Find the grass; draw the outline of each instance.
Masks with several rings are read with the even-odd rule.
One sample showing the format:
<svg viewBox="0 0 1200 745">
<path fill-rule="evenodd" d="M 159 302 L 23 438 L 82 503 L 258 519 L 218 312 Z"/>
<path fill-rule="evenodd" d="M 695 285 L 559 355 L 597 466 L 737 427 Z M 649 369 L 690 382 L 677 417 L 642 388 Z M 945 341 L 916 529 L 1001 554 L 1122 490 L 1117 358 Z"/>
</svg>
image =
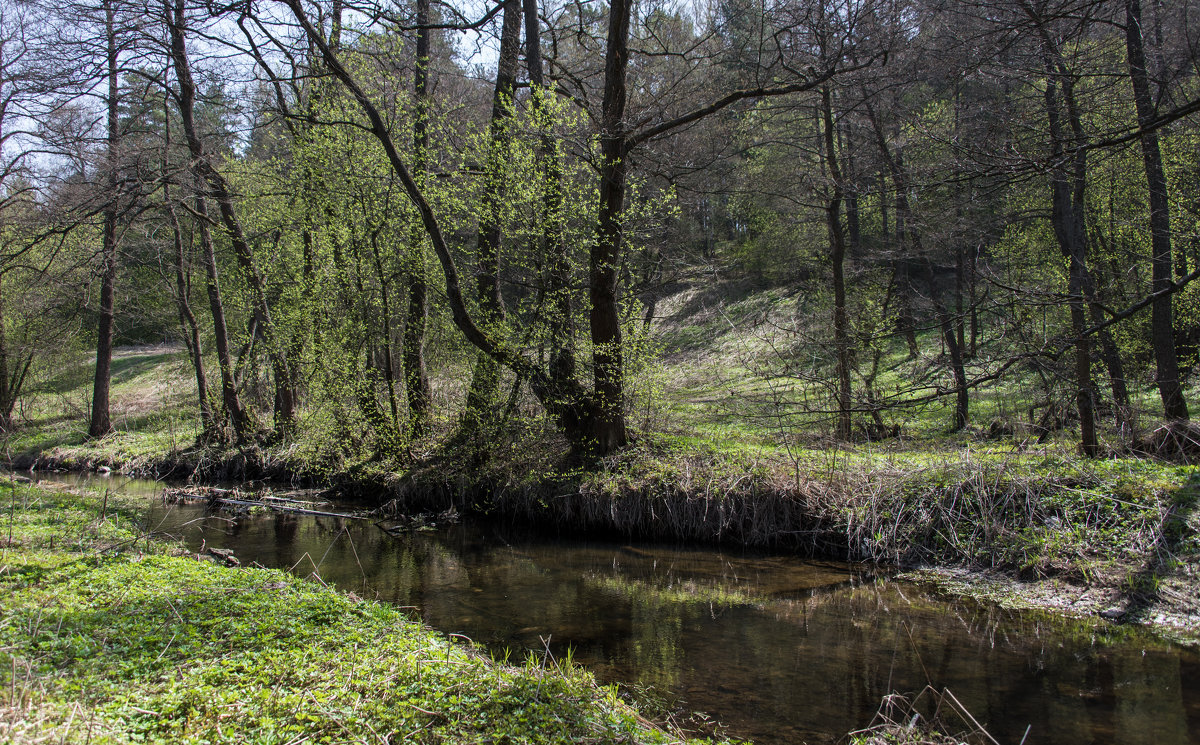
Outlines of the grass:
<svg viewBox="0 0 1200 745">
<path fill-rule="evenodd" d="M 983 745 L 999 745 L 987 731 L 958 700 L 951 691 L 927 687 L 912 697 L 894 694 L 885 698 L 871 726 L 849 734 L 849 745 L 964 745 L 969 742 Z"/>
<path fill-rule="evenodd" d="M 189 449 L 195 440 L 194 389 L 184 351 L 162 347 L 121 351 L 113 396 L 117 432 L 96 442 L 83 438 L 89 377 L 86 359 L 40 382 L 26 413 L 27 426 L 7 438 L 8 452 L 55 465 L 87 468 L 102 464 L 141 474 L 198 472 L 202 478 L 310 477 L 367 498 L 394 497 L 397 510 L 439 511 L 454 503 L 460 510 L 488 511 L 576 532 L 591 531 L 655 539 L 771 546 L 886 563 L 999 569 L 1022 579 L 1058 578 L 1122 589 L 1122 606 L 1135 607 L 1134 598 L 1169 598 L 1171 592 L 1195 596 L 1199 573 L 1196 511 L 1188 501 L 1196 488 L 1194 468 L 1136 456 L 1127 448 L 1135 433 L 1105 430 L 1106 457 L 1090 461 L 1077 456 L 1074 425 L 1039 433 L 1029 414 L 1063 386 L 1048 392 L 1032 370 L 1016 370 L 1005 380 L 972 391 L 973 426 L 949 433 L 950 402 L 942 400 L 882 414 L 886 424 L 901 423 L 899 437 L 838 443 L 829 436 L 827 364 L 815 351 L 824 321 L 797 296 L 778 290 L 714 287 L 683 291 L 659 303 L 660 320 L 652 332 L 653 361 L 631 359 L 630 422 L 638 438 L 633 446 L 586 471 L 565 457 L 566 446 L 535 408 L 528 407 L 504 431 L 465 442 L 449 442 L 456 410 L 440 399 L 435 434 L 401 455 L 379 457 L 368 431 L 330 403 L 303 410 L 295 441 L 245 452 Z M 917 380 L 935 384 L 947 375 L 937 336 L 926 332 L 915 360 L 899 342 L 881 357 L 875 384 L 879 396 Z M 1154 391 L 1135 385 L 1144 429 L 1152 423 Z"/>
<path fill-rule="evenodd" d="M 972 427 L 952 433 L 953 395 L 914 405 L 910 399 L 952 385 L 939 333 L 930 330 L 918 333 L 919 356 L 910 359 L 906 345 L 899 339 L 884 340 L 873 384 L 876 397 L 901 405 L 880 414 L 886 425 L 900 425 L 900 437 L 866 440 L 867 414 L 858 415 L 857 443 L 835 443 L 830 436 L 834 426 L 833 369 L 829 339 L 828 308 L 811 307 L 804 296 L 775 289 L 752 290 L 724 283 L 686 289 L 659 302 L 660 321 L 653 332 L 663 359 L 646 369 L 643 387 L 654 398 L 648 430 L 700 438 L 727 448 L 752 448 L 805 462 L 813 459 L 813 452 L 833 447 L 854 450 L 857 456 L 878 460 L 895 453 L 946 452 L 970 447 L 1002 451 L 1018 456 L 1027 451 L 1074 453 L 1077 426 L 1068 421 L 1063 428 L 1044 433 L 1035 427 L 1050 400 L 1069 413 L 1073 406 L 1069 383 L 1050 372 L 1043 377 L 1019 365 L 1002 378 L 971 390 Z M 1101 411 L 1103 445 L 1113 454 L 1122 454 L 1138 431 L 1153 427 L 1161 408 L 1147 372 L 1136 376 L 1130 366 L 1134 432 L 1122 431 Z M 873 369 L 868 353 L 859 352 L 854 380 L 856 395 L 862 400 L 865 377 Z M 968 376 L 985 373 L 987 354 L 1004 355 L 1012 350 L 981 348 L 979 360 L 968 362 Z M 1195 380 L 1186 392 L 1190 399 L 1200 399 Z"/>
<path fill-rule="evenodd" d="M 395 608 L 331 590 L 322 583 L 267 569 L 233 569 L 198 560 L 146 534 L 139 501 L 117 495 L 80 495 L 9 484 L 0 579 L 5 600 L 0 609 L 0 739 L 5 742 L 188 743 L 382 742 L 517 743 L 667 743 L 681 739 L 652 725 L 584 672 L 567 666 L 545 665 L 538 657 L 516 666 L 494 662 L 471 646 L 425 628 Z"/>
<path fill-rule="evenodd" d="M 780 462 L 795 472 L 834 473 L 847 469 L 923 468 L 969 451 L 972 458 L 998 457 L 1014 462 L 1075 453 L 1074 426 L 1041 434 L 1030 420 L 1030 408 L 1039 411 L 1047 395 L 1039 378 L 1022 367 L 998 382 L 972 390 L 972 427 L 950 433 L 951 405 L 949 398 L 881 413 L 886 426 L 900 425 L 899 437 L 849 442 L 833 441 L 829 361 L 820 351 L 826 325 L 817 309 L 804 307 L 803 298 L 781 290 L 719 285 L 702 289 L 686 289 L 659 302 L 659 318 L 646 345 L 651 360 L 630 359 L 630 423 L 634 431 L 739 460 L 756 459 Z M 198 435 L 194 384 L 187 355 L 181 347 L 159 346 L 117 350 L 112 393 L 115 434 L 94 442 L 85 437 L 91 390 L 91 361 L 84 354 L 36 379 L 22 407 L 23 426 L 6 437 L 4 445 L 12 456 L 29 460 L 40 455 L 72 467 L 105 464 L 148 473 L 164 456 L 190 448 Z M 371 440 L 356 421 L 341 421 L 335 403 L 305 408 L 293 444 L 261 453 L 262 459 L 280 461 L 293 470 L 308 462 L 327 477 L 336 477 L 374 455 Z M 910 360 L 903 344 L 894 340 L 882 356 L 873 387 L 881 397 L 922 380 L 925 386 L 948 382 L 939 336 L 929 331 L 920 337 L 921 356 Z M 428 452 L 455 425 L 454 401 L 439 400 L 434 439 L 416 444 L 415 453 Z M 1134 385 L 1142 429 L 1153 425 L 1154 393 L 1148 385 Z M 1109 452 L 1120 457 L 1135 434 L 1108 429 L 1103 434 Z M 455 388 L 456 380 L 435 380 L 437 390 Z M 401 462 L 382 462 L 383 469 L 401 470 Z M 537 420 L 536 407 L 528 405 L 525 411 Z M 1065 397 L 1061 384 L 1054 395 Z"/>
<path fill-rule="evenodd" d="M 55 459 L 79 467 L 122 464 L 126 466 L 147 463 L 172 451 L 192 445 L 199 433 L 195 400 L 195 383 L 186 351 L 181 347 L 159 345 L 118 349 L 114 353 L 110 403 L 114 433 L 98 441 L 89 440 L 86 434 L 91 402 L 93 361 L 85 356 L 74 357 L 41 374 L 30 387 L 17 414 L 22 426 L 5 435 L 3 445 L 10 459 L 29 460 L 42 455 L 55 454 Z"/>
</svg>

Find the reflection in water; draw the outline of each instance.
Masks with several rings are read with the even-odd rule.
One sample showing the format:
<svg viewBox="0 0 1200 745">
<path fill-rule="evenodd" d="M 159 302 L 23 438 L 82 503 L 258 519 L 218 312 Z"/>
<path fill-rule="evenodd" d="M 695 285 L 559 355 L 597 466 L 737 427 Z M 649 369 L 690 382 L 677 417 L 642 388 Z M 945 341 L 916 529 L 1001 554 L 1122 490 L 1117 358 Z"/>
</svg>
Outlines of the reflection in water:
<svg viewBox="0 0 1200 745">
<path fill-rule="evenodd" d="M 745 556 L 714 551 L 539 540 L 509 530 L 466 525 L 394 538 L 368 522 L 293 515 L 263 515 L 228 519 L 205 516 L 199 506 L 159 506 L 150 519 L 183 535 L 189 545 L 233 548 L 241 561 L 319 573 L 323 580 L 359 594 L 418 609 L 423 621 L 446 632 L 463 634 L 498 651 L 543 650 L 545 638 L 556 656 L 568 650 L 602 680 L 648 685 L 687 710 L 707 712 L 726 725 L 730 734 L 766 743 L 830 742 L 868 723 L 887 692 L 946 686 L 1002 742 L 1017 743 L 1032 724 L 1027 743 L 1120 743 L 1165 745 L 1200 742 L 1200 655 L 1131 630 L 1115 631 L 963 601 L 946 601 L 911 585 L 867 577 L 844 565 L 778 556 Z"/>
</svg>

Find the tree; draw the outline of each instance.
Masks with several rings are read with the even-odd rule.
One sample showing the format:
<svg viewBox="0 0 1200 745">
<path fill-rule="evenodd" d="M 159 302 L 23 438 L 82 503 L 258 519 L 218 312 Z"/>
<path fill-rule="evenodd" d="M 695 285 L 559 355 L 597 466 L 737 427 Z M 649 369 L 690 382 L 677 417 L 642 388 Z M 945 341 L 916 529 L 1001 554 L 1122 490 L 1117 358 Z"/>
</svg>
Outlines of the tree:
<svg viewBox="0 0 1200 745">
<path fill-rule="evenodd" d="M 222 224 L 228 236 L 244 280 L 251 293 L 255 321 L 263 335 L 273 370 L 276 393 L 275 425 L 279 434 L 286 434 L 295 423 L 295 392 L 286 357 L 272 319 L 263 279 L 253 252 L 244 234 L 233 196 L 225 178 L 208 158 L 195 121 L 195 84 L 192 77 L 186 46 L 187 21 L 183 0 L 164 0 L 164 7 L 169 29 L 171 56 L 178 88 L 176 98 L 194 173 L 208 188 L 217 202 Z M 235 417 L 235 428 L 241 441 L 246 436 L 245 423 L 240 427 Z M 216 283 L 210 278 L 210 287 Z M 202 221 L 207 215 L 200 214 Z"/>
<path fill-rule="evenodd" d="M 1149 199 L 1151 246 L 1152 292 L 1157 293 L 1167 288 L 1172 280 L 1172 254 L 1169 199 L 1157 132 L 1149 128 L 1158 113 L 1152 99 L 1143 40 L 1141 7 L 1140 0 L 1125 0 L 1125 36 L 1129 78 L 1133 91 Z M 1155 378 L 1163 404 L 1164 415 L 1171 420 L 1186 420 L 1190 417 L 1183 393 L 1174 337 L 1172 299 L 1168 294 L 1155 299 L 1152 308 L 1152 344 L 1157 368 Z"/>
<path fill-rule="evenodd" d="M 108 188 L 107 202 L 103 211 L 101 293 L 92 409 L 88 432 L 91 437 L 102 437 L 111 430 L 110 395 L 114 313 L 114 294 L 117 270 L 117 233 L 118 207 L 115 200 L 118 192 L 118 174 L 117 167 L 121 135 L 119 128 L 119 52 L 114 4 L 114 0 L 103 0 L 107 93 L 105 97 L 106 119 L 106 181 Z"/>
<path fill-rule="evenodd" d="M 595 241 L 589 253 L 588 277 L 593 386 L 589 392 L 578 381 L 555 378 L 472 315 L 460 288 L 459 271 L 435 213 L 401 155 L 379 110 L 306 14 L 299 0 L 284 0 L 311 43 L 319 49 L 330 72 L 344 84 L 369 119 L 371 132 L 380 142 L 418 212 L 441 265 L 453 319 L 468 341 L 488 356 L 511 368 L 519 377 L 528 380 L 535 395 L 552 414 L 576 450 L 602 456 L 624 446 L 627 441 L 623 395 L 624 353 L 622 346 L 618 283 L 622 254 L 622 221 L 630 156 L 636 148 L 742 101 L 814 90 L 844 68 L 843 57 L 832 54 L 829 65 L 782 84 L 737 90 L 719 97 L 708 104 L 671 116 L 659 116 L 643 127 L 630 128 L 626 118 L 627 79 L 632 4 L 619 0 L 609 8 L 601 108 L 599 114 L 599 200 Z M 866 67 L 872 60 L 857 65 Z"/>
</svg>

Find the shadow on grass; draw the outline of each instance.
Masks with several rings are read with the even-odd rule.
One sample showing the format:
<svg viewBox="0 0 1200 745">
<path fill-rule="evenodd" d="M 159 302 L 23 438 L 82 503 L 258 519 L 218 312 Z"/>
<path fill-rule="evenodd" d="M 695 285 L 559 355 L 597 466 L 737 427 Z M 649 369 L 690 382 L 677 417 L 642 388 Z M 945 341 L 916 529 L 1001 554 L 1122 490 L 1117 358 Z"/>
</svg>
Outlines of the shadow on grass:
<svg viewBox="0 0 1200 745">
<path fill-rule="evenodd" d="M 171 352 L 113 358 L 112 363 L 112 384 L 117 384 L 129 381 L 159 366 L 173 362 L 178 358 L 178 352 Z"/>
<path fill-rule="evenodd" d="M 29 392 L 51 393 L 63 395 L 81 388 L 88 384 L 93 378 L 94 365 L 90 363 L 72 365 L 68 364 L 61 367 L 57 374 L 41 382 Z"/>
<path fill-rule="evenodd" d="M 36 564 L 7 564 L 0 573 L 0 586 L 11 585 L 29 585 L 38 584 L 55 571 L 56 567 L 49 567 Z"/>
<path fill-rule="evenodd" d="M 87 442 L 87 420 L 69 416 L 56 417 L 27 426 L 27 430 L 17 430 L 9 436 L 0 439 L 0 448 L 7 454 L 9 447 L 12 446 L 11 461 L 17 464 L 28 458 L 34 458 L 43 453 L 62 447 L 75 447 Z M 61 421 L 62 426 L 53 426 Z"/>
<path fill-rule="evenodd" d="M 127 382 L 159 366 L 173 362 L 180 356 L 178 350 L 145 354 L 121 354 L 113 357 L 111 369 L 111 385 Z M 94 360 L 88 360 L 77 364 L 67 364 L 62 366 L 56 374 L 41 382 L 33 392 L 65 394 L 81 389 L 89 389 L 94 379 Z"/>
<path fill-rule="evenodd" d="M 1143 618 L 1153 604 L 1162 599 L 1161 587 L 1164 579 L 1170 574 L 1182 552 L 1186 550 L 1184 543 L 1189 537 L 1189 522 L 1200 505 L 1200 483 L 1192 481 L 1171 494 L 1171 502 L 1162 519 L 1156 527 L 1153 544 L 1147 553 L 1142 568 L 1128 578 L 1122 587 L 1123 605 L 1119 620 L 1134 621 Z"/>
<path fill-rule="evenodd" d="M 729 331 L 729 323 L 739 324 L 750 318 L 767 314 L 770 308 L 783 300 L 769 292 L 777 286 L 764 282 L 743 282 L 725 283 L 717 282 L 698 287 L 676 308 L 668 315 L 661 317 L 660 336 L 673 352 L 692 351 L 710 346 L 721 336 Z M 757 302 L 748 302 L 756 295 L 761 295 Z M 714 312 L 720 308 L 721 319 Z"/>
</svg>

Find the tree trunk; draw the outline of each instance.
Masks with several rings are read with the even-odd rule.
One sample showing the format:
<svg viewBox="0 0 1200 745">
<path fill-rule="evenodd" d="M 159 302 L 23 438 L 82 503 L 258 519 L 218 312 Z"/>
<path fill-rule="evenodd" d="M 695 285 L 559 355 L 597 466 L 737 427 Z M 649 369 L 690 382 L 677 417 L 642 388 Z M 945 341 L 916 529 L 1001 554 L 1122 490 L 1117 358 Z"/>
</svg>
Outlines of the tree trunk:
<svg viewBox="0 0 1200 745">
<path fill-rule="evenodd" d="M 553 387 L 562 391 L 577 387 L 571 290 L 571 265 L 562 236 L 563 177 L 558 148 L 552 136 L 552 123 L 545 101 L 552 91 L 544 82 L 540 44 L 540 29 L 537 0 L 524 0 L 526 55 L 533 111 L 539 128 L 540 140 L 539 155 L 544 171 L 542 180 L 543 204 L 541 237 L 543 255 L 547 257 L 548 269 L 545 285 L 551 314 L 548 322 L 549 338 L 549 376 Z"/>
<path fill-rule="evenodd" d="M 968 267 L 969 318 L 969 345 L 967 355 L 973 358 L 977 352 L 978 347 L 979 325 L 977 287 L 978 281 L 977 264 L 980 247 L 973 247 L 970 252 Z"/>
<path fill-rule="evenodd" d="M 32 353 L 15 354 L 9 347 L 4 327 L 4 306 L 2 293 L 0 293 L 0 432 L 11 432 L 15 426 L 14 414 L 15 408 L 32 362 Z"/>
<path fill-rule="evenodd" d="M 956 322 L 942 300 L 938 291 L 933 262 L 927 259 L 926 267 L 930 295 L 934 304 L 946 352 L 950 358 L 952 374 L 955 382 L 955 407 L 952 431 L 957 432 L 969 425 L 969 397 L 961 336 L 961 324 Z"/>
<path fill-rule="evenodd" d="M 102 273 L 95 373 L 89 436 L 97 439 L 111 431 L 110 396 L 112 353 L 114 330 L 114 302 L 117 258 L 116 254 L 118 162 L 119 130 L 118 105 L 118 51 L 116 42 L 115 19 L 111 0 L 104 0 L 108 90 L 106 99 L 107 115 L 107 203 L 103 212 L 102 253 Z"/>
<path fill-rule="evenodd" d="M 1084 216 L 1084 190 L 1086 183 L 1086 151 L 1077 149 L 1071 158 L 1072 172 L 1068 174 L 1059 90 L 1077 140 L 1081 132 L 1081 123 L 1077 120 L 1072 87 L 1068 76 L 1059 73 L 1055 82 L 1055 67 L 1048 55 L 1046 63 L 1051 80 L 1047 83 L 1044 96 L 1052 142 L 1052 168 L 1051 177 L 1052 225 L 1061 250 L 1068 263 L 1068 292 L 1072 331 L 1076 339 L 1075 348 L 1076 403 L 1080 420 L 1081 450 L 1086 457 L 1095 457 L 1099 451 L 1095 422 L 1094 388 L 1091 376 L 1091 347 L 1089 337 L 1082 335 L 1086 325 L 1086 307 L 1085 286 L 1090 280 L 1087 265 L 1087 249 Z"/>
<path fill-rule="evenodd" d="M 15 407 L 16 397 L 8 385 L 9 363 L 9 353 L 5 331 L 2 286 L 0 284 L 0 432 L 10 432 L 13 428 L 12 412 Z M 0 282 L 4 275 L 0 274 Z"/>
<path fill-rule="evenodd" d="M 171 0 L 165 0 L 167 6 L 172 57 L 179 86 L 179 107 L 194 171 L 208 186 L 217 202 L 223 225 L 230 239 L 238 264 L 251 295 L 252 305 L 266 344 L 276 387 L 276 431 L 285 436 L 295 423 L 295 397 L 284 351 L 280 348 L 268 305 L 263 281 L 237 215 L 232 195 L 224 178 L 203 153 L 203 146 L 194 122 L 195 85 L 190 72 L 184 35 L 186 29 L 183 0 L 174 0 L 173 17 L 170 6 Z"/>
<path fill-rule="evenodd" d="M 113 210 L 105 209 L 103 236 L 103 265 L 100 298 L 100 311 L 91 417 L 89 425 L 89 436 L 95 438 L 103 437 L 111 431 L 110 404 L 110 393 L 112 352 L 114 333 L 114 306 L 116 263 L 115 250 L 116 218 Z"/>
<path fill-rule="evenodd" d="M 198 406 L 201 420 L 202 440 L 210 437 L 216 433 L 216 420 L 208 398 L 207 382 L 202 353 L 200 329 L 195 315 L 191 308 L 189 295 L 190 283 L 187 274 L 182 231 L 170 192 L 169 157 L 171 142 L 170 134 L 169 97 L 164 99 L 164 143 L 162 159 L 163 185 L 163 198 L 172 233 L 175 252 L 175 278 L 178 310 L 184 339 L 191 358 L 196 379 Z"/>
<path fill-rule="evenodd" d="M 622 239 L 622 219 L 628 166 L 625 115 L 627 88 L 628 41 L 632 0 L 612 0 L 609 11 L 600 138 L 600 178 L 597 240 L 592 246 L 589 257 L 590 312 L 589 321 L 593 353 L 594 403 L 590 418 L 590 446 L 596 455 L 608 454 L 625 445 L 627 440 L 623 395 L 623 360 L 622 337 L 617 299 L 618 273 Z"/>
<path fill-rule="evenodd" d="M 428 315 L 424 245 L 424 233 L 419 222 L 413 225 L 410 242 L 411 254 L 404 263 L 405 275 L 408 288 L 408 306 L 402 341 L 402 357 L 408 413 L 409 436 L 420 437 L 428 431 L 431 417 L 432 393 L 424 357 L 424 344 Z M 414 124 L 414 175 L 419 189 L 424 188 L 428 145 L 428 119 L 429 115 L 428 80 L 430 57 L 430 31 L 427 27 L 431 20 L 429 0 L 417 0 L 417 23 L 416 62 L 414 72 L 414 89 L 416 104 Z"/>
<path fill-rule="evenodd" d="M 390 427 L 392 440 L 401 432 L 401 426 L 397 400 L 392 344 L 392 306 L 387 277 L 383 265 L 377 234 L 373 234 L 371 240 L 372 256 L 377 278 L 380 284 L 380 291 L 383 339 L 384 375 L 392 421 Z"/>
<path fill-rule="evenodd" d="M 182 233 L 174 207 L 171 203 L 168 188 L 164 182 L 164 199 L 166 203 L 169 221 L 172 229 L 175 253 L 175 279 L 178 311 L 185 340 L 193 365 L 197 388 L 198 405 L 201 419 L 202 437 L 212 436 L 215 429 L 215 418 L 208 398 L 207 381 L 204 367 L 199 326 L 188 297 L 190 284 L 186 275 L 186 266 Z"/>
<path fill-rule="evenodd" d="M 1150 211 L 1152 292 L 1160 292 L 1172 284 L 1172 252 L 1168 193 L 1157 133 L 1147 128 L 1157 114 L 1150 92 L 1143 42 L 1140 0 L 1126 0 L 1126 41 L 1129 75 L 1133 90 L 1139 126 L 1142 130 L 1139 137 L 1146 176 Z M 1156 364 L 1156 380 L 1166 419 L 1188 420 L 1189 412 L 1183 392 L 1174 336 L 1172 298 L 1168 293 L 1152 303 L 1152 343 Z"/>
<path fill-rule="evenodd" d="M 966 279 L 965 250 L 961 244 L 956 244 L 955 255 L 954 323 L 956 339 L 956 343 L 961 355 L 966 352 L 966 311 L 964 301 Z"/>
<path fill-rule="evenodd" d="M 950 368 L 955 381 L 955 396 L 956 400 L 952 431 L 959 431 L 969 423 L 969 392 L 959 331 L 955 326 L 955 322 L 939 295 L 932 260 L 925 258 L 930 296 L 933 300 L 945 347 L 950 357 Z M 891 176 L 896 194 L 895 215 L 898 240 L 901 244 L 906 238 L 910 245 L 912 256 L 921 257 L 924 253 L 920 234 L 915 228 L 907 195 L 907 174 L 900 152 L 893 152 L 888 144 L 881 123 L 874 110 L 868 104 L 867 111 L 870 118 L 880 152 Z M 910 357 L 915 357 L 915 338 L 909 341 Z"/>
<path fill-rule="evenodd" d="M 906 258 L 898 248 L 903 245 L 903 239 L 899 216 L 896 217 L 897 225 L 895 246 L 892 242 L 892 233 L 889 227 L 889 219 L 886 177 L 882 171 L 878 174 L 878 188 L 881 223 L 881 236 L 886 252 L 890 257 L 896 286 L 897 306 L 896 330 L 904 336 L 908 351 L 908 360 L 917 359 L 919 352 L 915 330 L 915 321 L 912 309 L 912 284 Z M 879 139 L 881 146 L 885 141 Z"/>
<path fill-rule="evenodd" d="M 846 126 L 840 129 L 844 136 L 839 139 L 842 152 L 846 154 L 843 174 L 847 182 L 844 187 L 845 191 L 846 232 L 848 240 L 848 250 L 852 256 L 860 255 L 862 248 L 862 234 L 860 214 L 860 198 L 857 174 L 854 159 L 855 146 L 850 129 Z"/>
<path fill-rule="evenodd" d="M 835 434 L 839 440 L 850 440 L 852 433 L 852 413 L 851 354 L 846 299 L 844 264 L 846 253 L 846 240 L 841 221 L 841 211 L 844 192 L 842 178 L 837 155 L 832 108 L 832 93 L 826 85 L 821 90 L 821 108 L 824 149 L 824 158 L 831 181 L 831 192 L 827 198 L 825 207 L 827 230 L 830 242 L 834 295 L 834 341 L 838 382 L 837 389 L 837 422 Z"/>
<path fill-rule="evenodd" d="M 499 336 L 504 334 L 505 311 L 499 280 L 499 255 L 502 237 L 501 214 L 507 190 L 507 171 L 509 163 L 515 88 L 519 54 L 522 15 L 521 0 L 504 0 L 499 60 L 492 104 L 484 188 L 477 237 L 477 296 L 480 322 L 487 333 Z M 462 425 L 469 431 L 485 427 L 499 418 L 499 365 L 491 355 L 481 352 L 477 355 Z"/>
<path fill-rule="evenodd" d="M 194 209 L 196 213 L 195 228 L 199 234 L 202 258 L 206 276 L 206 292 L 213 321 L 214 342 L 221 379 L 222 402 L 226 416 L 233 428 L 235 443 L 244 444 L 250 434 L 251 424 L 238 394 L 235 377 L 235 371 L 230 349 L 226 318 L 224 311 L 214 244 L 209 226 L 207 201 L 199 192 L 194 198 Z"/>
<path fill-rule="evenodd" d="M 454 324 L 469 343 L 508 367 L 521 379 L 527 381 L 534 394 L 552 416 L 576 452 L 598 452 L 603 445 L 611 449 L 624 441 L 623 411 L 617 406 L 618 418 L 606 417 L 608 427 L 615 420 L 619 436 L 594 437 L 600 404 L 579 386 L 569 386 L 567 390 L 551 383 L 549 375 L 532 360 L 513 347 L 509 339 L 491 336 L 474 321 L 463 293 L 460 274 L 444 232 L 429 202 L 401 157 L 379 110 L 332 51 L 308 18 L 299 0 L 283 0 L 310 40 L 317 44 L 332 74 L 339 79 L 361 107 L 368 120 L 372 134 L 382 146 L 390 164 L 416 209 L 442 271 L 446 301 Z M 628 16 L 624 22 L 620 46 L 625 47 L 628 31 Z M 602 364 L 597 368 L 599 376 L 612 369 Z M 596 260 L 598 247 L 592 253 L 593 266 L 600 269 Z M 617 321 L 615 301 L 608 310 Z M 623 90 L 624 66 L 622 62 L 620 78 Z M 612 204 L 611 195 L 606 203 L 602 194 L 601 205 Z M 630 9 L 627 5 L 620 11 L 627 16 Z M 614 252 L 619 246 L 619 242 L 611 245 Z M 613 215 L 614 221 L 619 215 L 619 208 Z M 623 175 L 617 182 L 623 187 Z M 616 378 L 619 393 L 619 374 Z"/>
</svg>

